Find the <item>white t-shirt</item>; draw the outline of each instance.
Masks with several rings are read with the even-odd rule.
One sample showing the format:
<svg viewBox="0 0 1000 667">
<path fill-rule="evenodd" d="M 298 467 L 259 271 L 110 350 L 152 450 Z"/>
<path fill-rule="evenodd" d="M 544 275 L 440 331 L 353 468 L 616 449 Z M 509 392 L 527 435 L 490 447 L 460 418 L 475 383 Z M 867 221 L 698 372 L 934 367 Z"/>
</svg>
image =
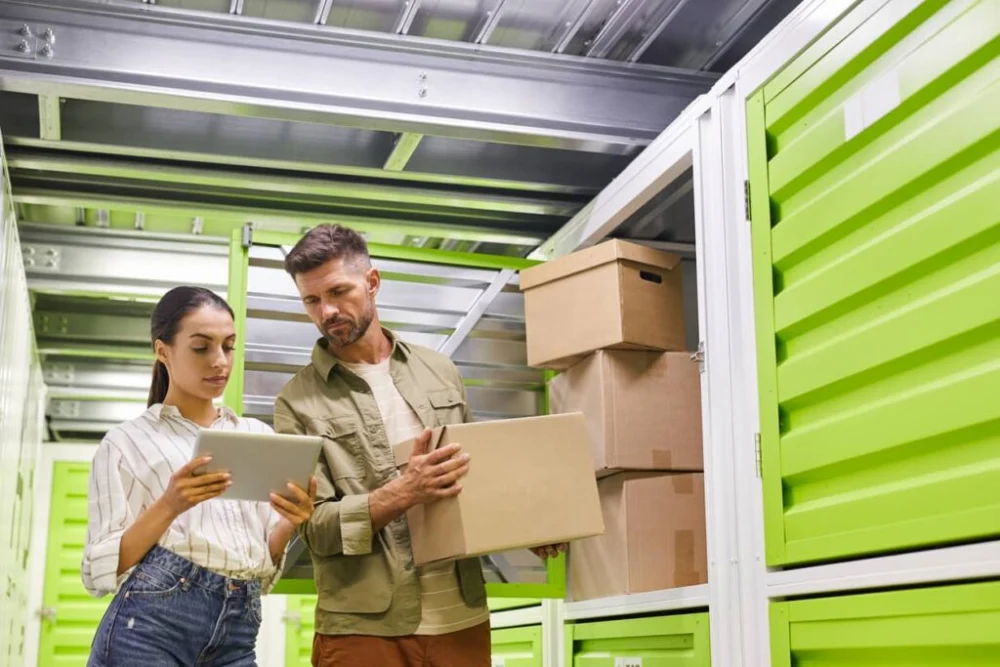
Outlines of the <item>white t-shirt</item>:
<svg viewBox="0 0 1000 667">
<path fill-rule="evenodd" d="M 452 562 L 420 568 L 422 616 L 420 625 L 415 634 L 426 635 L 440 635 L 464 630 L 486 622 L 490 618 L 487 607 L 469 607 L 462 596 L 457 571 Z M 358 364 L 341 362 L 349 370 L 357 375 L 369 385 L 380 411 L 389 443 L 394 444 L 416 438 L 423 430 L 423 426 L 412 408 L 399 392 L 391 376 L 388 358 L 379 364 Z"/>
</svg>

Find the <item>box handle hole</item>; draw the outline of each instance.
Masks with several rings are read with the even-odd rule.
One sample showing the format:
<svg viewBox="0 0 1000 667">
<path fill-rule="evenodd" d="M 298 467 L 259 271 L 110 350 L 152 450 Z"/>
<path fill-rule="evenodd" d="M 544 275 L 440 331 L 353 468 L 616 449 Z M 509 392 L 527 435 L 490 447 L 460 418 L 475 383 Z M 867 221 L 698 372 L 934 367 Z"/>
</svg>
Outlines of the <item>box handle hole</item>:
<svg viewBox="0 0 1000 667">
<path fill-rule="evenodd" d="M 659 274 L 647 271 L 640 271 L 639 275 L 641 279 L 650 282 L 657 284 L 663 284 L 663 277 Z"/>
</svg>

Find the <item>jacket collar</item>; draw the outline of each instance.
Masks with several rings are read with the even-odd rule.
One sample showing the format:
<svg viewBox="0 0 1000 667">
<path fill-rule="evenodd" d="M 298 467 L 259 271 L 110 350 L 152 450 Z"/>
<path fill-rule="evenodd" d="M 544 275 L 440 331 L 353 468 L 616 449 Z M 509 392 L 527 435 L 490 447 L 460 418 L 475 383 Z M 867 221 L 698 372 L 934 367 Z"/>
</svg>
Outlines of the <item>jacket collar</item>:
<svg viewBox="0 0 1000 667">
<path fill-rule="evenodd" d="M 314 346 L 311 357 L 312 364 L 324 381 L 328 380 L 334 369 L 343 364 L 328 348 L 326 338 L 319 338 Z M 410 356 L 410 350 L 408 344 L 400 339 L 397 335 L 383 326 L 382 330 L 390 341 L 393 346 L 389 357 L 405 361 Z"/>
</svg>

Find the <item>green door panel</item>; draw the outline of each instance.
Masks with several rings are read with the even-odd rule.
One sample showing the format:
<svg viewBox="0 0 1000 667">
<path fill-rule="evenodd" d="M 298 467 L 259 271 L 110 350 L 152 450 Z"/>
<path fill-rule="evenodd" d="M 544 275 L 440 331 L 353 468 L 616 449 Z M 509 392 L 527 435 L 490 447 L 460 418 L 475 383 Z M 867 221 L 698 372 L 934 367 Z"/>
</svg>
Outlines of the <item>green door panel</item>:
<svg viewBox="0 0 1000 667">
<path fill-rule="evenodd" d="M 542 631 L 540 626 L 530 626 L 521 628 L 498 629 L 492 631 L 492 667 L 543 667 L 542 642 Z"/>
<path fill-rule="evenodd" d="M 907 9 L 903 3 L 863 2 L 752 97 L 747 110 L 767 557 L 770 566 L 826 561 L 1000 536 L 1000 351 L 1000 115 L 1000 4 L 993 0 L 927 0 Z"/>
<path fill-rule="evenodd" d="M 812 666 L 845 667 L 905 666 L 910 667 L 983 667 L 1000 664 L 1000 581 L 868 594 L 849 595 L 771 604 L 772 667 Z"/>
<path fill-rule="evenodd" d="M 315 612 L 317 596 L 313 595 L 286 595 L 286 650 L 285 667 L 311 667 L 312 644 L 315 627 Z"/>
<path fill-rule="evenodd" d="M 700 613 L 628 620 L 573 624 L 565 626 L 567 664 L 572 667 L 620 667 L 624 664 L 633 667 L 711 667 L 709 618 L 707 613 Z"/>
<path fill-rule="evenodd" d="M 86 535 L 89 464 L 73 462 L 56 462 L 54 466 L 43 597 L 43 607 L 55 611 L 54 619 L 42 621 L 39 649 L 39 664 L 48 667 L 82 667 L 86 664 L 94 635 L 112 596 L 97 599 L 90 596 L 82 584 L 80 569 Z"/>
</svg>

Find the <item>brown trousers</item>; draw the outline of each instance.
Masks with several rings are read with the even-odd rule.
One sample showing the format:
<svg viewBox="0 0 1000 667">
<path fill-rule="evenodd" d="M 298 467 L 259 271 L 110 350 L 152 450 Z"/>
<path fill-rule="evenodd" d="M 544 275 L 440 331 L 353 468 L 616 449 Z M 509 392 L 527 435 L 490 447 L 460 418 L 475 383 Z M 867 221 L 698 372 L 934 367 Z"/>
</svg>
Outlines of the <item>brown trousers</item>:
<svg viewBox="0 0 1000 667">
<path fill-rule="evenodd" d="M 313 667 L 491 667 L 491 641 L 490 626 L 487 622 L 471 628 L 448 634 L 435 636 L 415 635 L 389 638 L 355 635 L 338 636 L 314 634 L 312 661 Z"/>
</svg>

